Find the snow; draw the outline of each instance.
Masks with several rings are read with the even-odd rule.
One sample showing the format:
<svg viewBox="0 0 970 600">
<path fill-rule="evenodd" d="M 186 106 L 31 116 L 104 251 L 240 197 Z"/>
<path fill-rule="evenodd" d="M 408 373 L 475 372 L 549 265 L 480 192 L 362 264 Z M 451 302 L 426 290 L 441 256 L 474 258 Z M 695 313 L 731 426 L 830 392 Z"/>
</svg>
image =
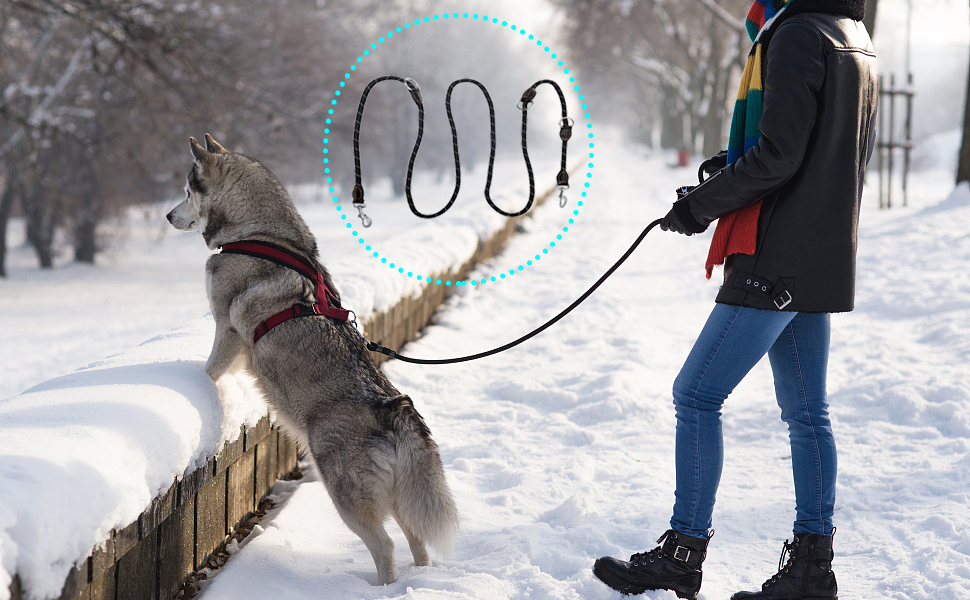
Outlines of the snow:
<svg viewBox="0 0 970 600">
<path fill-rule="evenodd" d="M 436 438 L 463 521 L 454 557 L 415 568 L 401 532 L 391 524 L 401 575 L 397 583 L 377 588 L 374 564 L 363 543 L 342 524 L 321 484 L 311 478 L 277 487 L 283 507 L 266 518 L 203 592 L 202 599 L 309 598 L 456 598 L 618 599 L 590 573 L 594 558 L 646 550 L 666 528 L 673 502 L 673 380 L 712 307 L 718 284 L 702 276 L 710 233 L 689 238 L 656 230 L 603 287 L 560 323 L 520 347 L 484 360 L 448 366 L 414 366 L 391 360 L 382 367 L 398 388 L 412 397 Z M 214 384 L 201 372 L 212 336 L 201 283 L 205 251 L 198 236 L 156 232 L 129 240 L 113 261 L 92 268 L 62 267 L 41 275 L 27 269 L 23 250 L 9 282 L 1 282 L 4 388 L 16 391 L 102 357 L 111 343 L 82 337 L 114 321 L 122 345 L 135 335 L 154 340 L 0 402 L 0 598 L 7 592 L 4 578 L 16 570 L 42 593 L 51 594 L 73 561 L 85 555 L 101 534 L 143 510 L 153 494 L 218 444 L 234 427 L 266 410 L 244 376 Z M 952 170 L 914 172 L 908 207 L 879 212 L 871 180 L 861 216 L 856 311 L 834 316 L 828 388 L 840 462 L 834 567 L 843 598 L 970 599 L 970 370 L 970 233 L 970 187 L 952 188 Z M 402 352 L 422 359 L 464 355 L 506 343 L 553 317 L 609 268 L 648 223 L 668 210 L 675 187 L 691 182 L 697 167 L 670 168 L 671 157 L 622 144 L 617 134 L 599 133 L 589 197 L 563 239 L 532 267 L 493 285 L 459 287 L 424 335 Z M 778 418 L 769 366 L 763 360 L 737 389 L 724 407 L 725 462 L 701 598 L 712 599 L 755 588 L 772 574 L 795 512 L 786 427 Z M 343 294 L 361 314 L 387 303 L 416 283 L 350 248 L 325 199 L 301 204 Z M 466 225 L 381 233 L 399 241 L 387 251 L 426 271 L 462 255 L 483 225 L 465 214 Z M 562 210 L 552 201 L 537 210 L 501 256 L 475 272 L 485 278 L 546 247 L 562 228 Z M 39 322 L 30 305 L 61 306 L 66 298 L 80 300 L 80 307 Z M 128 299 L 130 314 L 98 320 L 122 305 L 115 295 Z M 647 592 L 646 598 L 674 599 L 672 592 Z M 373 209 L 372 218 L 394 208 L 388 204 Z M 90 280 L 108 290 L 87 292 Z"/>
<path fill-rule="evenodd" d="M 253 426 L 268 410 L 261 398 L 252 394 L 250 384 L 243 387 L 226 385 L 222 403 L 215 385 L 202 370 L 214 330 L 211 319 L 202 319 L 189 326 L 161 336 L 131 350 L 38 385 L 26 393 L 0 402 L 0 418 L 5 432 L 0 443 L 0 523 L 4 524 L 0 546 L 5 580 L 16 570 L 38 597 L 57 597 L 68 569 L 108 535 L 111 529 L 132 523 L 158 493 L 170 487 L 176 475 L 200 466 L 227 440 L 234 439 L 242 422 Z"/>
<path fill-rule="evenodd" d="M 674 417 L 669 388 L 711 307 L 718 284 L 703 280 L 702 269 L 710 234 L 688 238 L 653 232 L 625 266 L 577 311 L 526 345 L 477 363 L 428 368 L 391 361 L 383 367 L 395 384 L 412 397 L 434 432 L 464 521 L 455 556 L 430 568 L 413 568 L 403 535 L 391 526 L 402 571 L 400 581 L 378 589 L 372 560 L 361 542 L 342 525 L 320 484 L 307 478 L 283 508 L 203 592 L 204 600 L 252 597 L 314 598 L 324 589 L 334 598 L 619 598 L 591 575 L 591 563 L 601 555 L 625 556 L 651 547 L 667 526 L 672 503 Z M 970 279 L 964 267 L 970 254 L 970 190 L 965 186 L 920 206 L 926 189 L 950 174 L 929 171 L 913 179 L 927 184 L 913 191 L 910 208 L 878 212 L 874 195 L 868 194 L 861 222 L 857 311 L 834 316 L 829 388 L 840 459 L 835 569 L 844 598 L 970 598 L 970 536 L 966 518 L 970 496 L 970 373 Z M 519 336 L 555 314 L 607 269 L 646 224 L 667 210 L 674 188 L 691 180 L 693 169 L 668 169 L 663 157 L 600 141 L 595 162 L 596 189 L 568 239 L 542 260 L 542 269 L 491 287 L 462 289 L 423 337 L 404 350 L 415 358 L 455 356 L 487 349 Z M 793 494 L 787 433 L 774 401 L 770 369 L 763 360 L 729 399 L 724 422 L 726 460 L 701 598 L 723 598 L 740 589 L 756 589 L 773 571 L 793 518 Z M 522 255 L 541 245 L 558 226 L 554 207 L 544 206 L 527 225 L 527 232 L 513 240 L 505 255 Z M 675 598 L 672 592 L 647 592 L 647 598 Z"/>
</svg>

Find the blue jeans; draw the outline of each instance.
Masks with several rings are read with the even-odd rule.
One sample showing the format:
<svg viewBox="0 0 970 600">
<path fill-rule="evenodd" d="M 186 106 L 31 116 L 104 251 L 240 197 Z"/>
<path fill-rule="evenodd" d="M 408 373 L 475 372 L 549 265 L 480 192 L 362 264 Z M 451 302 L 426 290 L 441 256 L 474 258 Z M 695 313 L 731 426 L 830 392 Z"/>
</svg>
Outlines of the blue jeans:
<svg viewBox="0 0 970 600">
<path fill-rule="evenodd" d="M 774 378 L 776 398 L 789 429 L 796 500 L 795 533 L 831 534 L 834 508 L 837 464 L 836 450 L 826 403 L 826 377 L 830 332 L 830 316 L 826 314 L 777 312 L 717 303 L 674 383 L 673 393 L 676 410 L 676 493 L 670 528 L 692 537 L 706 537 L 711 527 L 714 501 L 722 470 L 723 454 L 721 408 L 724 401 L 745 376 L 767 352 Z"/>
</svg>

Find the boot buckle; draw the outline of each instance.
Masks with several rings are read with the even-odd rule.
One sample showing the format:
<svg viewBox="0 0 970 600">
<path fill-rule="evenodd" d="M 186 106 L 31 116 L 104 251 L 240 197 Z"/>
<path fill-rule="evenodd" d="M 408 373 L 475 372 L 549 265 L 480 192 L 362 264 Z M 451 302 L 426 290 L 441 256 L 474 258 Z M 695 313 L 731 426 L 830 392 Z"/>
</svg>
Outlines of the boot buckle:
<svg viewBox="0 0 970 600">
<path fill-rule="evenodd" d="M 686 547 L 678 545 L 673 553 L 673 558 L 680 561 L 684 562 L 688 561 L 691 553 L 690 549 Z M 683 556 L 680 555 L 683 554 Z"/>
</svg>

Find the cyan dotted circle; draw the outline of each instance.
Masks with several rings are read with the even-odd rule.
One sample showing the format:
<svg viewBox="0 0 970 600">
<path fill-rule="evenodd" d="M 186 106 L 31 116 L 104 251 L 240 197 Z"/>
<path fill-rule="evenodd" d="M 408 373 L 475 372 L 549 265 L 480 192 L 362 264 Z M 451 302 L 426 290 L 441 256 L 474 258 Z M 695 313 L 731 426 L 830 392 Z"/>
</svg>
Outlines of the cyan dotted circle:
<svg viewBox="0 0 970 600">
<path fill-rule="evenodd" d="M 398 273 L 423 281 L 432 282 L 437 285 L 458 286 L 477 285 L 500 281 L 511 277 L 536 263 L 559 243 L 580 214 L 579 208 L 584 206 L 584 200 L 577 201 L 577 208 L 572 210 L 567 225 L 562 227 L 562 233 L 557 234 L 554 240 L 535 252 L 534 257 L 507 269 L 504 268 L 492 275 L 478 279 L 457 281 L 433 279 L 429 276 L 416 273 L 391 261 L 378 250 L 369 245 L 349 219 L 341 204 L 334 187 L 329 187 L 329 193 L 333 194 L 332 201 L 342 224 L 362 248 L 371 256 Z M 366 58 L 381 45 L 389 41 L 395 35 L 422 24 L 452 19 L 480 20 L 484 24 L 498 25 L 531 40 L 561 68 L 566 76 L 571 72 L 549 47 L 521 28 L 504 20 L 475 13 L 454 13 L 437 14 L 416 19 L 412 22 L 408 22 L 378 38 L 377 43 L 370 43 L 370 50 L 365 50 L 351 65 L 339 84 L 339 88 L 344 88 L 351 75 Z M 583 118 L 586 124 L 589 154 L 581 198 L 586 198 L 592 175 L 594 148 L 592 125 L 587 104 L 582 103 Z M 323 140 L 323 147 L 326 182 L 332 185 L 330 162 L 330 139 L 326 136 Z M 326 121 L 325 135 L 329 135 L 335 108 L 342 93 L 341 89 L 336 89 Z M 580 86 L 576 84 L 574 76 L 569 76 L 569 80 L 580 101 L 584 101 L 584 96 L 580 93 Z"/>
</svg>

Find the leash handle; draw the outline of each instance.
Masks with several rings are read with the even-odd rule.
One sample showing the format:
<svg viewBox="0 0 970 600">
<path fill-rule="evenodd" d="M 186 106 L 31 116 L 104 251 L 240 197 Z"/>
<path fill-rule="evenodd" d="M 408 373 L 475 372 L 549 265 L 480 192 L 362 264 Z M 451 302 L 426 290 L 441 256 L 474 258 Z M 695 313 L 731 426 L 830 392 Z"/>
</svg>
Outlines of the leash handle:
<svg viewBox="0 0 970 600">
<path fill-rule="evenodd" d="M 585 293 L 554 317 L 539 327 L 515 340 L 504 345 L 487 351 L 461 357 L 444 359 L 421 359 L 400 355 L 395 351 L 365 339 L 367 349 L 373 352 L 377 352 L 408 363 L 426 365 L 439 365 L 460 363 L 487 357 L 512 348 L 534 337 L 563 318 L 591 295 L 599 287 L 626 261 L 652 229 L 661 223 L 662 219 L 657 219 L 649 224 L 626 251 Z"/>
</svg>

